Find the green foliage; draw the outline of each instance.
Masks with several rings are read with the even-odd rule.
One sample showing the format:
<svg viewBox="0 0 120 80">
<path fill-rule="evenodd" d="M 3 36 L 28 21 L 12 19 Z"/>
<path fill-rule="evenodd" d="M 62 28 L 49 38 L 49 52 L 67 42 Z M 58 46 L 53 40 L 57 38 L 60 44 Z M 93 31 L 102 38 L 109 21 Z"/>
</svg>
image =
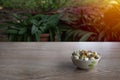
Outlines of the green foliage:
<svg viewBox="0 0 120 80">
<path fill-rule="evenodd" d="M 97 4 L 101 5 L 101 3 L 106 1 L 107 0 L 100 1 L 102 0 L 0 0 L 0 4 L 5 7 L 10 8 L 25 8 L 32 9 L 36 9 L 36 8 L 41 10 L 44 11 L 56 10 L 57 9 L 69 6 L 77 6 L 88 5 L 86 6 L 91 5 L 99 5 Z"/>
<path fill-rule="evenodd" d="M 72 0 L 74 1 L 70 4 L 73 6 L 85 6 L 98 5 L 96 6 L 103 4 L 101 3 L 105 0 L 100 1 L 102 0 Z"/>
<path fill-rule="evenodd" d="M 97 34 L 93 33 L 95 32 L 83 31 L 85 30 L 76 29 L 68 28 L 70 29 L 66 29 L 65 37 L 64 41 L 88 41 L 90 38 L 91 37 Z"/>
<path fill-rule="evenodd" d="M 77 1 L 73 4 L 78 6 L 79 5 L 87 5 L 93 3 L 93 1 L 95 2 L 95 0 L 77 0 L 75 0 Z"/>
<path fill-rule="evenodd" d="M 99 13 L 100 9 L 99 8 L 91 7 L 72 7 L 70 8 L 64 9 L 64 11 L 62 13 L 62 18 L 61 16 L 62 21 L 63 21 L 71 27 L 72 29 L 67 31 L 66 34 L 67 32 L 68 36 L 66 35 L 67 36 L 66 40 L 75 41 L 94 41 L 98 40 L 98 36 L 97 35 L 101 33 L 102 30 L 103 32 L 104 26 L 105 28 L 104 23 L 102 19 L 103 19 L 103 15 L 100 11 Z"/>
<path fill-rule="evenodd" d="M 104 14 L 102 13 L 100 8 L 98 7 L 71 7 L 72 8 L 67 8 L 62 11 L 61 12 L 62 15 L 61 20 L 66 23 L 66 24 L 70 26 L 71 29 L 67 29 L 66 32 L 66 36 L 65 41 L 120 41 L 119 33 L 120 31 L 120 23 L 117 23 L 117 24 L 113 26 L 107 26 L 109 25 L 105 24 L 104 19 Z M 119 14 L 119 6 L 116 10 L 118 11 Z"/>
<path fill-rule="evenodd" d="M 6 32 L 8 35 L 9 42 L 10 41 L 40 41 L 40 34 L 46 33 L 50 33 L 50 41 L 54 41 L 55 36 L 55 34 L 60 41 L 60 36 L 61 38 L 60 34 L 59 23 L 59 14 L 51 15 L 44 15 L 40 14 L 36 15 L 33 16 L 28 14 L 25 16 L 24 15 L 25 19 L 23 19 L 19 16 L 15 14 L 14 15 L 14 16 L 16 20 L 15 22 L 11 21 L 13 22 L 7 22 L 7 25 L 6 26 L 8 27 L 6 31 Z"/>
<path fill-rule="evenodd" d="M 70 1 L 71 3 L 71 0 L 42 0 L 37 3 L 42 11 L 47 11 L 54 10 L 67 6 Z"/>
<path fill-rule="evenodd" d="M 26 8 L 35 9 L 33 8 L 37 7 L 35 0 L 2 0 L 0 1 L 3 7 L 10 8 Z"/>
<path fill-rule="evenodd" d="M 68 6 L 71 1 L 72 0 L 0 0 L 0 4 L 5 7 L 10 8 L 23 8 L 36 9 L 36 8 L 42 10 L 42 11 L 46 11 L 55 10 L 63 7 Z"/>
</svg>

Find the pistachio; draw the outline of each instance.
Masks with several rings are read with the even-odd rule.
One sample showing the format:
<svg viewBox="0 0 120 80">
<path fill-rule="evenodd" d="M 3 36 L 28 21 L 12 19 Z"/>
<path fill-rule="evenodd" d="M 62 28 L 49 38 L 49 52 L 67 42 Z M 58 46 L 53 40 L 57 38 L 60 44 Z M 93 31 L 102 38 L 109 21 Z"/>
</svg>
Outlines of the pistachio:
<svg viewBox="0 0 120 80">
<path fill-rule="evenodd" d="M 79 58 L 79 56 L 73 56 L 74 59 L 78 60 Z"/>
<path fill-rule="evenodd" d="M 75 59 L 86 60 L 84 61 L 93 60 L 101 58 L 100 57 L 97 52 L 88 51 L 84 50 L 80 50 L 78 51 L 74 51 L 72 54 L 73 58 Z"/>
<path fill-rule="evenodd" d="M 90 60 L 95 60 L 95 58 L 93 57 L 91 57 Z"/>
<path fill-rule="evenodd" d="M 74 56 L 74 55 L 79 56 L 79 52 L 75 51 L 71 54 Z"/>
<path fill-rule="evenodd" d="M 95 59 L 99 59 L 99 57 L 101 56 L 97 55 L 96 54 Z"/>
<path fill-rule="evenodd" d="M 84 60 L 87 61 L 90 59 L 86 57 Z"/>
</svg>

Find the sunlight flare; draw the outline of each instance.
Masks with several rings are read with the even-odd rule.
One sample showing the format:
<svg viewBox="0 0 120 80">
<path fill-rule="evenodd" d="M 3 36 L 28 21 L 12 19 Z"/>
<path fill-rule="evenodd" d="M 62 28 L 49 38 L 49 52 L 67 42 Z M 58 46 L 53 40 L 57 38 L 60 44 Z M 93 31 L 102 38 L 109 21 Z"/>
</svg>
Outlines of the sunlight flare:
<svg viewBox="0 0 120 80">
<path fill-rule="evenodd" d="M 118 5 L 118 2 L 114 0 L 109 2 L 111 3 L 109 4 L 114 4 Z"/>
</svg>

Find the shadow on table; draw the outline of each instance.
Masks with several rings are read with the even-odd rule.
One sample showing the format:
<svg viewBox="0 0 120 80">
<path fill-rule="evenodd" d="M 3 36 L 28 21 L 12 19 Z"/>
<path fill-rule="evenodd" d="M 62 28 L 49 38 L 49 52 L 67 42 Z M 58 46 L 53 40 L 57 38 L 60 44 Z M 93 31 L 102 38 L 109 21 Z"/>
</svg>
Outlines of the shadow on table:
<svg viewBox="0 0 120 80">
<path fill-rule="evenodd" d="M 64 62 L 59 63 L 59 64 L 58 68 L 63 71 L 66 72 L 78 72 L 79 73 L 84 72 L 88 72 L 90 70 L 86 70 L 78 68 L 71 62 L 66 62 L 68 61 Z"/>
</svg>

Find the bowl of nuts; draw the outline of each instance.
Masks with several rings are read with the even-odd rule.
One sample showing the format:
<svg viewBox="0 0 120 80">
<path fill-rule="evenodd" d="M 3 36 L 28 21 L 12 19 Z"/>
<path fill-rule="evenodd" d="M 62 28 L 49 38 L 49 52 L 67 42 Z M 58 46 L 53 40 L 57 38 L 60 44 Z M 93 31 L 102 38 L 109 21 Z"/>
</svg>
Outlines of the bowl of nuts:
<svg viewBox="0 0 120 80">
<path fill-rule="evenodd" d="M 95 65 L 96 67 L 101 58 L 101 56 L 96 52 L 84 50 L 80 50 L 78 51 L 74 51 L 72 54 L 72 58 L 71 56 L 72 60 L 72 61 L 78 68 L 83 69 L 91 69 L 95 67 Z"/>
</svg>

